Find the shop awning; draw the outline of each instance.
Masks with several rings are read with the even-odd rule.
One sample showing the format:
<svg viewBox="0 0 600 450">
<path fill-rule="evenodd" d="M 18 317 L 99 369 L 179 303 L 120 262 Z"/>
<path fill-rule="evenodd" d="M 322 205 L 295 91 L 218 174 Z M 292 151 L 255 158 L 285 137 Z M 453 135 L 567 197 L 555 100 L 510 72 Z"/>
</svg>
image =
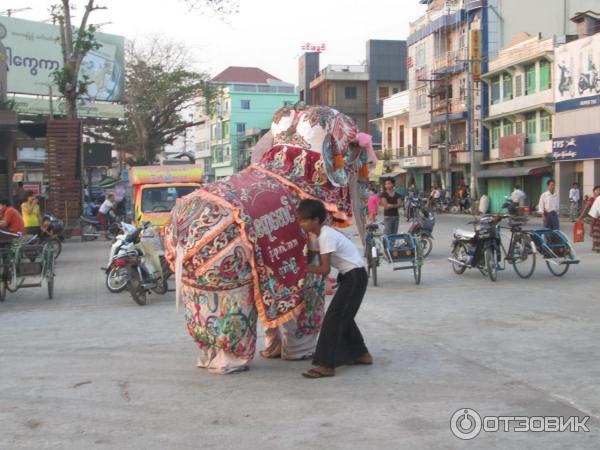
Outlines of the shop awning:
<svg viewBox="0 0 600 450">
<path fill-rule="evenodd" d="M 497 169 L 490 169 L 482 171 L 477 171 L 477 178 L 494 178 L 517 177 L 531 175 L 541 175 L 547 173 L 551 171 L 551 165 L 544 165 L 542 166 L 528 166 L 516 167 Z"/>
<path fill-rule="evenodd" d="M 397 176 L 407 173 L 407 171 L 403 169 L 399 169 L 398 171 L 386 173 L 381 174 L 380 178 L 394 178 Z"/>
</svg>

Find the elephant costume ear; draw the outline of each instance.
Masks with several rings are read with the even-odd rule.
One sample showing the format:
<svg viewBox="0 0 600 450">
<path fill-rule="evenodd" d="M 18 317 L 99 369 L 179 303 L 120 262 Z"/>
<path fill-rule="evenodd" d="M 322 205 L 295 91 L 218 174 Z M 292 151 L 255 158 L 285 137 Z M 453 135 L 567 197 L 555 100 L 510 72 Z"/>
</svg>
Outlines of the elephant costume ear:
<svg viewBox="0 0 600 450">
<path fill-rule="evenodd" d="M 335 114 L 330 118 L 328 131 L 329 138 L 324 141 L 324 145 L 322 151 L 322 156 L 327 176 L 330 182 L 337 187 L 347 187 L 349 180 L 346 162 L 349 144 L 357 139 L 357 129 L 353 120 L 347 116 L 334 110 Z"/>
<path fill-rule="evenodd" d="M 251 163 L 255 164 L 259 163 L 266 152 L 268 152 L 273 145 L 273 136 L 271 132 L 272 131 L 268 131 L 257 143 L 253 149 L 252 154 Z"/>
</svg>

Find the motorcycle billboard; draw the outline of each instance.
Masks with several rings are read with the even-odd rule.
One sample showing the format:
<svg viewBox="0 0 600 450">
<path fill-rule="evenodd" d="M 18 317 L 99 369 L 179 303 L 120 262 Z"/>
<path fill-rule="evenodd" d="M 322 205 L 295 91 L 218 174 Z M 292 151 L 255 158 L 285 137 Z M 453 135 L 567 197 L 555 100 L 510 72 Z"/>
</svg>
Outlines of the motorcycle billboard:
<svg viewBox="0 0 600 450">
<path fill-rule="evenodd" d="M 555 81 L 554 85 L 556 104 L 556 112 L 561 112 L 576 109 L 596 106 L 600 106 L 600 34 L 596 34 L 555 48 Z"/>
</svg>

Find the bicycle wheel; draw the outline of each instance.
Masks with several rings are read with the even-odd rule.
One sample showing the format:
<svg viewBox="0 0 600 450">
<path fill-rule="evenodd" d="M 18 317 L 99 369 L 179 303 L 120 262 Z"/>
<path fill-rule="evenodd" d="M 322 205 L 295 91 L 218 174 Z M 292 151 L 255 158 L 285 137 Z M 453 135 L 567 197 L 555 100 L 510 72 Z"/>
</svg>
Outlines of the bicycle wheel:
<svg viewBox="0 0 600 450">
<path fill-rule="evenodd" d="M 377 270 L 378 262 L 378 258 L 377 256 L 373 256 L 373 252 L 377 253 L 377 249 L 375 245 L 373 244 L 371 248 L 371 266 L 370 268 L 372 276 L 373 281 L 373 285 L 376 286 L 378 285 L 378 277 Z"/>
<path fill-rule="evenodd" d="M 553 275 L 557 277 L 561 277 L 567 273 L 571 265 L 567 264 L 557 265 L 549 261 L 546 261 L 546 264 L 549 270 Z"/>
<path fill-rule="evenodd" d="M 452 253 L 453 259 L 465 264 L 468 260 L 468 255 L 467 248 L 465 244 L 459 243 L 455 247 Z M 456 263 L 452 261 L 452 266 L 454 273 L 460 275 L 464 273 L 467 269 L 466 265 Z"/>
<path fill-rule="evenodd" d="M 48 243 L 52 249 L 54 255 L 55 261 L 59 256 L 62 250 L 62 244 L 59 238 L 52 238 Z"/>
<path fill-rule="evenodd" d="M 46 280 L 47 285 L 48 297 L 49 299 L 53 299 L 54 278 L 54 276 L 52 273 L 51 275 L 47 275 Z"/>
<path fill-rule="evenodd" d="M 12 293 L 16 292 L 18 288 L 17 284 L 17 280 L 16 273 L 14 269 L 14 265 L 12 265 L 6 268 L 6 277 L 4 281 L 4 284 L 7 290 Z"/>
<path fill-rule="evenodd" d="M 433 242 L 432 238 L 431 238 L 427 236 L 422 236 L 419 238 L 419 242 L 421 249 L 423 259 L 424 258 L 425 258 L 430 254 L 432 250 Z"/>
<path fill-rule="evenodd" d="M 484 254 L 486 269 L 487 274 L 492 282 L 495 282 L 497 279 L 497 273 L 498 267 L 496 259 L 496 251 L 497 251 L 494 247 L 490 246 L 484 250 Z"/>
<path fill-rule="evenodd" d="M 424 260 L 422 249 L 419 242 L 415 240 L 415 252 L 416 252 L 414 261 L 413 272 L 416 284 L 419 285 L 421 281 L 422 272 L 423 258 Z"/>
<path fill-rule="evenodd" d="M 528 279 L 533 275 L 536 265 L 536 255 L 532 248 L 532 241 L 530 237 L 526 235 L 520 234 L 515 236 L 512 248 L 509 256 L 514 269 L 518 276 L 523 279 Z"/>
</svg>

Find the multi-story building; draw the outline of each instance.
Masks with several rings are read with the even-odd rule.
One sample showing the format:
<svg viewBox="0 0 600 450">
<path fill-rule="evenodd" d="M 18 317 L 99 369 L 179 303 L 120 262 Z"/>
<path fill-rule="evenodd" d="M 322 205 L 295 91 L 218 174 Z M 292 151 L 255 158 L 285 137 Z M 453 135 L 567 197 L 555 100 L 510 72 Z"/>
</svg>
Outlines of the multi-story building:
<svg viewBox="0 0 600 450">
<path fill-rule="evenodd" d="M 409 117 L 409 91 L 403 91 L 389 97 L 383 101 L 383 116 L 375 121 L 382 133 L 382 148 L 379 155 L 384 161 L 382 177 L 394 177 L 397 185 L 405 187 L 414 184 L 419 191 L 423 190 L 431 165 L 431 154 L 428 147 L 419 146 L 419 135 L 423 132 L 418 128 L 411 128 Z"/>
<path fill-rule="evenodd" d="M 475 53 L 468 50 L 476 32 L 478 40 L 478 49 L 483 50 L 483 22 L 486 16 L 483 2 L 455 1 L 430 1 L 422 0 L 419 2 L 429 5 L 426 14 L 411 24 L 408 42 L 409 86 L 410 96 L 410 127 L 419 130 L 417 138 L 421 138 L 421 146 L 431 153 L 431 166 L 422 170 L 422 177 L 416 183 L 426 190 L 435 184 L 452 191 L 457 189 L 462 178 L 470 177 L 471 144 L 477 162 L 481 159 L 481 129 L 480 84 L 475 74 L 473 84 L 469 76 L 469 68 L 479 71 L 482 61 L 469 62 Z M 469 101 L 472 101 L 473 120 L 469 122 Z"/>
<path fill-rule="evenodd" d="M 366 63 L 361 65 L 328 65 L 317 73 L 307 86 L 308 79 L 319 67 L 318 54 L 305 54 L 300 57 L 299 66 L 301 98 L 313 105 L 317 104 L 330 106 L 350 116 L 356 121 L 358 128 L 371 134 L 376 148 L 381 147 L 381 132 L 371 121 L 381 115 L 383 99 L 406 89 L 406 41 L 370 40 L 366 44 Z"/>
<path fill-rule="evenodd" d="M 245 144 L 248 138 L 246 130 L 255 129 L 261 130 L 269 128 L 274 114 L 279 108 L 287 104 L 294 104 L 299 100 L 294 85 L 282 81 L 258 68 L 248 67 L 230 67 L 213 78 L 211 82 L 222 87 L 216 113 L 210 119 L 210 145 L 212 157 L 212 167 L 217 180 L 233 174 L 248 165 L 250 156 L 250 150 Z"/>
<path fill-rule="evenodd" d="M 566 41 L 568 35 L 574 32 L 576 27 L 567 20 L 577 11 L 584 11 L 598 5 L 595 0 L 418 0 L 427 6 L 427 11 L 422 17 L 410 24 L 410 34 L 407 39 L 408 51 L 410 102 L 410 127 L 420 127 L 432 151 L 432 183 L 440 182 L 448 188 L 454 189 L 462 176 L 472 180 L 472 188 L 479 191 L 475 178 L 478 170 L 471 171 L 471 148 L 476 170 L 489 148 L 489 132 L 484 126 L 483 118 L 488 114 L 488 87 L 478 80 L 479 73 L 488 72 L 488 62 L 497 57 L 500 49 L 507 46 L 516 34 L 523 32 L 541 34 L 545 38 L 557 35 L 557 42 Z"/>
<path fill-rule="evenodd" d="M 573 19 L 578 28 L 578 39 L 555 48 L 554 81 L 554 94 L 556 102 L 556 112 L 554 124 L 553 151 L 554 168 L 561 205 L 566 208 L 569 204 L 568 192 L 573 182 L 578 182 L 582 189 L 582 194 L 591 195 L 594 186 L 600 185 L 600 10 L 597 14 L 590 11 L 576 15 Z"/>
<path fill-rule="evenodd" d="M 554 38 L 543 39 L 540 35 L 532 36 L 526 33 L 521 33 L 515 37 L 509 46 L 501 50 L 497 58 L 489 62 L 489 71 L 482 76 L 488 88 L 489 114 L 484 120 L 489 134 L 489 151 L 485 153 L 485 160 L 477 174 L 482 188 L 490 199 L 490 209 L 494 212 L 500 211 L 505 197 L 510 194 L 515 185 L 519 185 L 527 195 L 529 201 L 535 203 L 544 189 L 546 180 L 550 178 L 552 167 L 550 160 L 552 153 L 552 121 L 554 113 L 554 92 L 552 88 L 554 52 Z"/>
</svg>

